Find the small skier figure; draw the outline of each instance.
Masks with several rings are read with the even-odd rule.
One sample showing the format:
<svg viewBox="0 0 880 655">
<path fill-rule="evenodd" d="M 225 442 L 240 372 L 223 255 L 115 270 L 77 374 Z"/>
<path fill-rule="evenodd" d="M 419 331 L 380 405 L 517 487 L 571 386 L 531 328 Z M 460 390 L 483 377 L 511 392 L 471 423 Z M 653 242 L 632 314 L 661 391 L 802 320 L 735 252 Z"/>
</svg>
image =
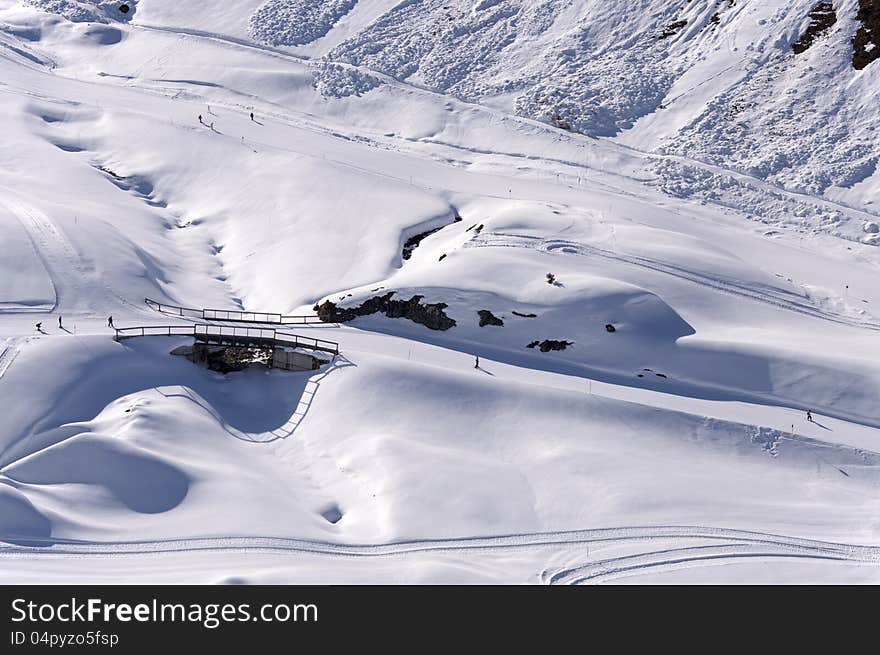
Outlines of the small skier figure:
<svg viewBox="0 0 880 655">
<path fill-rule="evenodd" d="M 199 124 L 204 124 L 203 119 L 201 114 L 198 115 L 198 121 L 201 123 Z"/>
<path fill-rule="evenodd" d="M 813 418 L 810 410 L 807 410 L 806 417 L 807 415 L 807 419 L 809 422 L 813 422 Z"/>
<path fill-rule="evenodd" d="M 42 324 L 43 323 L 39 322 L 37 323 L 36 324 L 36 329 L 38 332 L 42 332 Z"/>
<path fill-rule="evenodd" d="M 252 112 L 250 112 L 250 117 L 251 121 L 254 121 L 254 113 Z"/>
<path fill-rule="evenodd" d="M 63 329 L 62 318 L 62 316 L 59 316 L 58 319 L 58 327 L 62 329 Z"/>
<path fill-rule="evenodd" d="M 108 317 L 108 327 L 114 328 L 113 322 L 113 318 L 112 315 Z"/>
<path fill-rule="evenodd" d="M 476 356 L 475 359 L 475 368 L 479 368 L 480 367 L 479 356 Z"/>
</svg>

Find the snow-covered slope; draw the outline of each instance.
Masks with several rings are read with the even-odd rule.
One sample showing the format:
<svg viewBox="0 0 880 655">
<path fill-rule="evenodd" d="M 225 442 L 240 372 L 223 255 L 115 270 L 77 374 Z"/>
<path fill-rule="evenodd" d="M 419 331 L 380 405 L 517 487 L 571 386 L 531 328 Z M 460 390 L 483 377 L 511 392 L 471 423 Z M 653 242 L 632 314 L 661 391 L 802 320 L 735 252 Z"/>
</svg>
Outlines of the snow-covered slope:
<svg viewBox="0 0 880 655">
<path fill-rule="evenodd" d="M 852 67 L 858 2 L 834 2 L 835 20 L 798 55 L 792 47 L 812 25 L 812 2 L 385 1 L 130 2 L 0 0 L 0 116 L 5 127 L 0 171 L 0 541 L 2 580 L 146 580 L 579 582 L 633 578 L 638 581 L 878 581 L 880 440 L 880 301 L 876 193 L 878 63 Z M 222 376 L 168 353 L 192 339 L 170 336 L 114 341 L 108 317 L 118 326 L 185 325 L 188 320 L 151 311 L 144 297 L 178 305 L 319 315 L 329 322 L 295 331 L 339 343 L 342 355 L 312 374 L 253 368 Z"/>
</svg>

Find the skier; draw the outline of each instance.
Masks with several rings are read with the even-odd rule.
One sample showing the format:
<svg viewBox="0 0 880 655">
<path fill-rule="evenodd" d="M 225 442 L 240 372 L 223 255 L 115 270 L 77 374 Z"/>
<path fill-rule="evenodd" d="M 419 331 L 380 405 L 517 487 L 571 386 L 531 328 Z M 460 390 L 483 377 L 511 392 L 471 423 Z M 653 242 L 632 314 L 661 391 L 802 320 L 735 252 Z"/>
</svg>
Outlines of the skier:
<svg viewBox="0 0 880 655">
<path fill-rule="evenodd" d="M 475 368 L 479 368 L 480 366 L 479 360 L 479 356 L 475 356 Z"/>
<path fill-rule="evenodd" d="M 250 117 L 251 121 L 254 121 L 254 113 L 252 112 L 250 112 Z"/>
<path fill-rule="evenodd" d="M 58 327 L 61 329 L 63 329 L 62 318 L 63 317 L 59 315 L 58 320 Z"/>
<path fill-rule="evenodd" d="M 114 328 L 112 315 L 108 317 L 108 327 Z"/>
<path fill-rule="evenodd" d="M 203 119 L 201 114 L 198 115 L 198 121 L 201 122 L 199 123 L 204 125 Z"/>
<path fill-rule="evenodd" d="M 39 322 L 37 323 L 36 324 L 36 329 L 38 332 L 42 332 L 42 324 L 43 323 Z"/>
<path fill-rule="evenodd" d="M 806 416 L 808 421 L 811 422 L 813 422 L 813 418 L 810 410 L 807 410 Z"/>
</svg>

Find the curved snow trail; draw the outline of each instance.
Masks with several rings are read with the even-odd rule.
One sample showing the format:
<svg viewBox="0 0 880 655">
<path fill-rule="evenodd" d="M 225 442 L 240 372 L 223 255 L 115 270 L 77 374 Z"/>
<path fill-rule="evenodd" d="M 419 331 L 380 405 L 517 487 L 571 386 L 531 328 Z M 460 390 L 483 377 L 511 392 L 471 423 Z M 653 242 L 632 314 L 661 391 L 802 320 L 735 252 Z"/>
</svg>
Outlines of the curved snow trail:
<svg viewBox="0 0 880 655">
<path fill-rule="evenodd" d="M 133 303 L 115 291 L 103 277 L 96 276 L 93 263 L 82 256 L 61 228 L 47 214 L 20 198 L 6 187 L 0 187 L 5 207 L 18 219 L 31 241 L 37 254 L 42 262 L 54 291 L 55 300 L 52 306 L 41 311 L 52 313 L 63 310 L 77 311 L 76 303 L 84 303 L 89 311 L 94 311 L 88 291 L 100 286 L 107 295 L 105 301 L 110 298 L 117 303 L 143 314 L 148 312 L 140 305 Z"/>
<path fill-rule="evenodd" d="M 50 308 L 43 308 L 43 311 L 54 312 L 60 304 L 59 279 L 58 269 L 62 264 L 57 260 L 71 257 L 72 248 L 66 238 L 62 237 L 45 215 L 39 215 L 31 208 L 18 201 L 12 200 L 7 188 L 3 188 L 4 194 L 3 204 L 7 209 L 19 222 L 27 235 L 49 278 L 54 299 Z M 53 244 L 57 244 L 62 252 L 52 251 Z"/>
<path fill-rule="evenodd" d="M 558 251 L 563 253 L 604 259 L 648 269 L 665 274 L 724 293 L 804 315 L 854 327 L 880 331 L 880 322 L 868 319 L 858 319 L 827 312 L 803 299 L 799 299 L 796 295 L 783 292 L 774 292 L 768 287 L 756 288 L 747 284 L 710 275 L 665 262 L 635 255 L 628 255 L 578 242 L 552 238 L 545 239 L 530 236 L 496 232 L 482 233 L 465 243 L 464 247 L 520 247 L 552 253 Z"/>
<path fill-rule="evenodd" d="M 591 583 L 650 572 L 682 569 L 713 562 L 760 558 L 786 558 L 851 562 L 866 562 L 862 559 L 832 548 L 820 547 L 811 552 L 802 548 L 790 547 L 786 544 L 737 543 L 675 548 L 606 559 L 560 571 L 549 576 L 544 572 L 541 580 L 550 585 Z M 877 564 L 873 559 L 868 562 Z"/>
<path fill-rule="evenodd" d="M 262 537 L 228 537 L 109 542 L 98 542 L 46 539 L 38 547 L 0 543 L 0 559 L 39 557 L 62 558 L 147 556 L 174 553 L 206 553 L 210 552 L 249 553 L 306 554 L 353 558 L 390 557 L 421 553 L 457 553 L 585 547 L 588 558 L 590 545 L 644 544 L 650 548 L 668 540 L 698 542 L 692 546 L 655 550 L 592 562 L 551 572 L 546 569 L 538 575 L 541 581 L 548 584 L 587 582 L 641 572 L 650 569 L 694 566 L 707 561 L 748 557 L 780 557 L 842 561 L 880 566 L 880 547 L 823 541 L 759 532 L 699 526 L 645 526 L 569 531 L 524 533 L 487 537 L 411 540 L 379 544 L 351 544 L 305 539 Z"/>
</svg>

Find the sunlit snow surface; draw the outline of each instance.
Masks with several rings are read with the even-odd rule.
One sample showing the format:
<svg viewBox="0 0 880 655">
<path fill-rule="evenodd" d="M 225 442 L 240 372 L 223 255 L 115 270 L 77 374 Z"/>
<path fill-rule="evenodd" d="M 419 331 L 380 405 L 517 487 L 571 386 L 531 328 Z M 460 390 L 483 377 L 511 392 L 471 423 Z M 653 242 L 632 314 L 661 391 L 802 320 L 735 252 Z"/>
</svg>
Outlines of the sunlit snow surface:
<svg viewBox="0 0 880 655">
<path fill-rule="evenodd" d="M 356 582 L 583 583 L 596 582 L 880 582 L 880 256 L 876 247 L 876 115 L 877 65 L 855 74 L 836 50 L 855 23 L 844 2 L 835 31 L 795 62 L 789 51 L 811 3 L 735 3 L 711 29 L 711 13 L 695 7 L 636 14 L 628 2 L 335 2 L 135 2 L 119 17 L 117 3 L 64 0 L 0 1 L 0 409 L 0 582 Z M 347 324 L 296 328 L 305 335 L 339 342 L 343 354 L 314 374 L 255 368 L 223 376 L 167 354 L 188 339 L 168 336 L 114 342 L 107 318 L 119 326 L 184 324 L 145 306 L 144 297 L 187 306 L 306 313 L 324 299 L 349 308 L 387 292 L 441 304 L 456 326 L 444 332 L 375 314 Z M 736 129 L 719 118 L 747 90 L 764 107 Z M 552 87 L 570 99 L 559 119 L 535 109 Z M 647 37 L 679 16 L 690 26 L 658 47 Z M 564 351 L 541 352 L 529 342 L 570 341 Z M 479 310 L 489 311 L 505 325 L 479 327 Z M 404 242 L 432 230 L 406 258 Z M 756 68 L 733 68 L 736 52 Z"/>
</svg>

